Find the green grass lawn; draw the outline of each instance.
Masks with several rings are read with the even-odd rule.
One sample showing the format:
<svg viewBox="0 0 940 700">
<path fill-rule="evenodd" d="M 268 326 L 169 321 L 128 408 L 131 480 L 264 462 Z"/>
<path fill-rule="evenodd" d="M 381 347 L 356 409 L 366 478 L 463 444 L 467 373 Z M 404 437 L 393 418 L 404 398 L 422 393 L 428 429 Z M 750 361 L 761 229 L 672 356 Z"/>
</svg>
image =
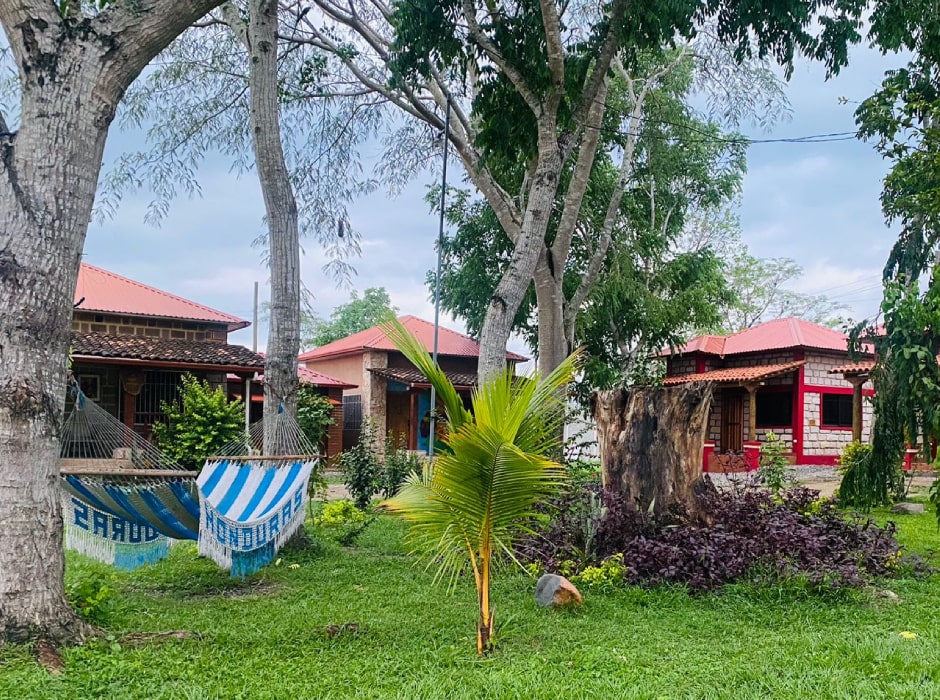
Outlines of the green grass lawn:
<svg viewBox="0 0 940 700">
<path fill-rule="evenodd" d="M 823 601 L 794 590 L 733 586 L 719 594 L 691 597 L 681 590 L 623 590 L 605 594 L 587 591 L 582 610 L 562 612 L 537 608 L 533 599 L 534 580 L 512 571 L 500 577 L 494 591 L 498 629 L 498 650 L 482 661 L 474 653 L 475 598 L 471 580 L 451 592 L 432 584 L 431 574 L 413 566 L 402 545 L 403 526 L 396 520 L 384 516 L 365 531 L 354 548 L 343 548 L 326 538 L 317 550 L 283 555 L 280 563 L 243 582 L 232 581 L 210 562 L 197 558 L 193 544 L 177 546 L 168 561 L 134 573 L 118 573 L 77 556 L 69 558 L 68 580 L 99 574 L 112 576 L 115 589 L 105 638 L 63 651 L 66 668 L 58 677 L 37 666 L 28 647 L 0 647 L 0 698 L 247 698 L 859 698 L 940 698 L 940 636 L 936 622 L 940 599 L 940 576 L 919 580 L 890 580 L 883 585 L 900 595 L 900 604 L 860 593 Z M 940 545 L 933 513 L 921 516 L 897 516 L 903 544 L 923 554 Z M 128 633 L 191 630 L 188 638 L 126 639 Z M 357 622 L 359 631 L 329 636 L 326 626 Z M 902 639 L 901 631 L 915 632 L 916 639 Z"/>
</svg>

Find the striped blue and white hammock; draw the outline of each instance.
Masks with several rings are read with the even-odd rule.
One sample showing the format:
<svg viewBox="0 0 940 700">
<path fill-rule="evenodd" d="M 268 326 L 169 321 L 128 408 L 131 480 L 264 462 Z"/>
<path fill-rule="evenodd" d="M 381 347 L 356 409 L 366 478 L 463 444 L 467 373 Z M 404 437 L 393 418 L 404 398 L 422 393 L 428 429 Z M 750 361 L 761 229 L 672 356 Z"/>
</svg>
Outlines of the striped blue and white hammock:
<svg viewBox="0 0 940 700">
<path fill-rule="evenodd" d="M 272 561 L 277 550 L 302 527 L 306 512 L 308 482 L 317 460 L 313 457 L 270 458 L 234 457 L 207 461 L 197 480 L 200 502 L 199 553 L 210 558 L 223 568 L 230 569 L 232 576 L 242 576 L 255 572 Z"/>
</svg>

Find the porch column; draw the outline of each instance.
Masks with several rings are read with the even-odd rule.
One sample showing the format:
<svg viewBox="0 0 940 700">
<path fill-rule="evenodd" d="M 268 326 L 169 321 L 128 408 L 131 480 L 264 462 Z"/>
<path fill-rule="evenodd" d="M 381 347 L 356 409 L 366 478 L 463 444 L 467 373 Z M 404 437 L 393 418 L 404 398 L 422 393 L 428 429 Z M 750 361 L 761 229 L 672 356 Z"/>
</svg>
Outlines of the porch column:
<svg viewBox="0 0 940 700">
<path fill-rule="evenodd" d="M 759 384 L 748 383 L 743 386 L 747 390 L 749 399 L 749 407 L 748 434 L 747 441 L 756 441 L 757 437 L 757 427 L 756 392 Z"/>
<path fill-rule="evenodd" d="M 853 386 L 853 402 L 852 407 L 853 411 L 852 418 L 852 431 L 853 441 L 861 442 L 862 433 L 863 411 L 863 386 L 868 377 L 866 375 L 854 376 L 846 377 Z"/>
</svg>

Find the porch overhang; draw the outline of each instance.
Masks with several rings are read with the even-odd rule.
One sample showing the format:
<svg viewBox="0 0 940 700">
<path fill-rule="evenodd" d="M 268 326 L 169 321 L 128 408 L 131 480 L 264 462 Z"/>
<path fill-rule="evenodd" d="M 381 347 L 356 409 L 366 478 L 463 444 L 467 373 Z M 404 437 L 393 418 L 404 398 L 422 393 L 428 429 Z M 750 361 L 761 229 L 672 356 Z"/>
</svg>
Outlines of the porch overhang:
<svg viewBox="0 0 940 700">
<path fill-rule="evenodd" d="M 696 382 L 712 382 L 723 387 L 752 387 L 770 379 L 784 375 L 797 370 L 806 363 L 805 359 L 786 363 L 718 369 L 704 372 L 666 377 L 663 381 L 663 385 L 668 386 Z"/>
<path fill-rule="evenodd" d="M 861 360 L 856 362 L 843 365 L 828 370 L 828 374 L 841 374 L 846 378 L 864 376 L 869 376 L 873 370 L 875 365 L 875 359 Z"/>
<path fill-rule="evenodd" d="M 425 375 L 415 368 L 369 368 L 369 372 L 377 376 L 404 384 L 410 389 L 427 389 L 431 387 L 431 383 Z M 476 375 L 471 373 L 453 372 L 444 371 L 444 374 L 456 389 L 469 390 L 476 386 Z"/>
</svg>

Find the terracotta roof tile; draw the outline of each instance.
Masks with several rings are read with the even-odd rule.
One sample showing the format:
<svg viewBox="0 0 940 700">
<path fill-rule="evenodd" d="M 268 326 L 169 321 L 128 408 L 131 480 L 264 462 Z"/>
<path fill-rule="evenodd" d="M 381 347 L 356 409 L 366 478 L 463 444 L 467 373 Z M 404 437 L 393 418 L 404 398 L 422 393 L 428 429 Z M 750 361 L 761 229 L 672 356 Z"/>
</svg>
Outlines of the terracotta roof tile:
<svg viewBox="0 0 940 700">
<path fill-rule="evenodd" d="M 804 360 L 787 363 L 720 369 L 707 372 L 666 377 L 663 381 L 663 385 L 673 385 L 699 381 L 709 381 L 719 383 L 737 383 L 759 381 L 782 375 L 795 370 L 804 365 Z"/>
<path fill-rule="evenodd" d="M 845 334 L 830 328 L 801 319 L 790 317 L 767 322 L 727 336 L 704 335 L 693 339 L 675 354 L 684 354 L 698 352 L 722 356 L 798 348 L 806 348 L 847 352 L 848 338 Z"/>
<path fill-rule="evenodd" d="M 164 318 L 204 321 L 227 324 L 229 331 L 247 327 L 249 322 L 239 318 L 88 264 L 82 262 L 79 273 L 73 303 L 80 303 L 79 310 Z"/>
<path fill-rule="evenodd" d="M 384 350 L 393 351 L 397 349 L 379 325 L 306 352 L 299 357 L 300 361 L 304 361 L 340 355 L 350 354 L 365 350 Z M 448 356 L 479 357 L 479 344 L 471 338 L 441 326 L 439 330 L 438 354 Z M 406 315 L 399 318 L 406 329 L 418 338 L 430 352 L 433 347 L 434 324 L 411 315 Z M 514 361 L 525 361 L 529 358 L 507 351 L 507 359 Z"/>
<path fill-rule="evenodd" d="M 875 367 L 875 360 L 865 360 L 838 366 L 829 370 L 828 374 L 857 374 L 868 373 Z"/>
<path fill-rule="evenodd" d="M 415 368 L 369 368 L 372 374 L 410 385 L 429 385 L 428 377 Z M 455 387 L 462 388 L 472 387 L 476 385 L 477 375 L 473 373 L 445 372 L 447 377 Z"/>
<path fill-rule="evenodd" d="M 250 369 L 255 370 L 263 369 L 264 363 L 263 357 L 242 346 L 211 342 L 132 336 L 114 336 L 97 333 L 87 333 L 73 331 L 71 335 L 71 351 L 74 358 L 105 358 L 113 360 L 140 360 L 158 363 L 173 363 Z"/>
</svg>

